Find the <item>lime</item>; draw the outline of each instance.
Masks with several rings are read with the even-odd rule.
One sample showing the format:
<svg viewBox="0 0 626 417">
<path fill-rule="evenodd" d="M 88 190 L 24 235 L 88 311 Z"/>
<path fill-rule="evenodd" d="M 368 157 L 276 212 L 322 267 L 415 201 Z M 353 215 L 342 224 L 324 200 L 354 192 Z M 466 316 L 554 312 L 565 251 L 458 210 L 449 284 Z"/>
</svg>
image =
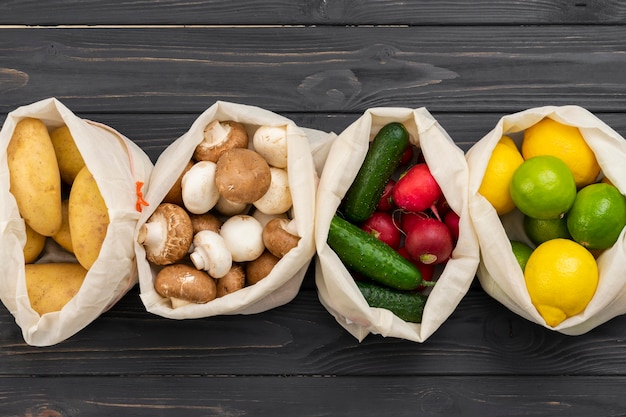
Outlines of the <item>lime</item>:
<svg viewBox="0 0 626 417">
<path fill-rule="evenodd" d="M 567 239 L 553 239 L 539 245 L 533 252 L 527 262 L 524 274 L 527 289 L 532 303 L 549 326 L 556 326 L 564 320 L 581 312 L 585 309 L 595 293 L 599 279 L 598 267 L 594 258 L 590 252 L 578 243 Z"/>
<path fill-rule="evenodd" d="M 552 219 L 562 217 L 571 207 L 575 199 L 577 190 L 573 175 L 565 163 L 556 157 L 548 155 L 534 157 L 524 161 L 513 174 L 510 185 L 511 198 L 519 210 L 526 215 L 538 219 Z"/>
<path fill-rule="evenodd" d="M 524 271 L 527 263 L 528 259 L 533 251 L 531 247 L 525 243 L 520 241 L 510 240 L 511 247 L 515 257 L 523 272 Z"/>
<path fill-rule="evenodd" d="M 523 163 L 523 159 L 519 151 L 513 146 L 507 145 L 504 137 L 494 148 L 484 174 L 482 182 L 478 192 L 486 198 L 494 207 L 499 216 L 512 211 L 515 207 L 509 192 L 509 187 L 511 178 L 515 170 Z"/>
<path fill-rule="evenodd" d="M 605 249 L 610 247 L 615 243 L 626 223 L 626 199 L 616 187 L 605 183 L 596 183 L 587 186 L 578 191 L 573 205 L 567 216 L 567 225 L 572 238 L 588 249 Z"/>
<path fill-rule="evenodd" d="M 562 217 L 554 219 L 538 219 L 527 216 L 524 216 L 523 225 L 524 230 L 529 239 L 536 245 L 538 245 L 546 241 L 557 238 L 571 239 L 571 237 L 567 225 L 567 221 L 566 217 Z"/>
<path fill-rule="evenodd" d="M 545 118 L 525 130 L 522 145 L 522 155 L 526 159 L 541 155 L 550 155 L 558 157 L 567 164 L 574 176 L 578 188 L 593 183 L 600 173 L 600 168 L 594 153 L 588 145 L 577 127 L 563 124 L 551 118 Z"/>
</svg>

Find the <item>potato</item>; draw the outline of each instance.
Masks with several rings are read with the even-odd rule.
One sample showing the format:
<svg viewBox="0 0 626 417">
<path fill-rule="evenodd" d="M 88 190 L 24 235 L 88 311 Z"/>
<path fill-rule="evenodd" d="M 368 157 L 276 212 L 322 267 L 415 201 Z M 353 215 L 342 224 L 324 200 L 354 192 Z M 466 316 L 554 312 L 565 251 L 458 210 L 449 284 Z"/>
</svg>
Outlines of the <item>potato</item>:
<svg viewBox="0 0 626 417">
<path fill-rule="evenodd" d="M 31 228 L 43 236 L 52 236 L 60 229 L 62 220 L 61 205 L 61 179 L 54 149 L 47 128 L 44 123 L 37 119 L 31 118 L 24 118 L 16 126 L 7 148 L 7 159 L 10 176 L 10 190 L 15 198 L 20 214 Z"/>
<path fill-rule="evenodd" d="M 83 158 L 73 138 L 69 129 L 66 125 L 64 125 L 53 130 L 50 134 L 51 139 L 55 152 L 62 181 L 71 186 L 78 172 L 86 165 Z"/>
<path fill-rule="evenodd" d="M 34 262 L 39 256 L 43 250 L 45 246 L 46 241 L 46 237 L 34 231 L 27 223 L 25 226 L 26 230 L 26 241 L 25 245 L 23 249 L 24 256 L 24 260 L 26 264 Z"/>
<path fill-rule="evenodd" d="M 74 253 L 79 263 L 87 270 L 91 267 L 99 255 L 107 230 L 110 221 L 107 207 L 96 182 L 86 165 L 78 174 L 75 179 L 70 191 L 68 209 L 69 225 Z"/>
<path fill-rule="evenodd" d="M 39 315 L 43 315 L 47 313 L 61 310 L 78 292 L 88 271 L 80 265 L 75 263 L 49 263 L 47 264 L 29 264 L 25 266 L 25 275 L 27 291 L 31 306 Z"/>
<path fill-rule="evenodd" d="M 73 254 L 73 248 L 70 229 L 69 224 L 69 199 L 62 200 L 62 225 L 60 229 L 56 234 L 52 236 L 52 239 L 64 249 L 69 252 Z"/>
</svg>

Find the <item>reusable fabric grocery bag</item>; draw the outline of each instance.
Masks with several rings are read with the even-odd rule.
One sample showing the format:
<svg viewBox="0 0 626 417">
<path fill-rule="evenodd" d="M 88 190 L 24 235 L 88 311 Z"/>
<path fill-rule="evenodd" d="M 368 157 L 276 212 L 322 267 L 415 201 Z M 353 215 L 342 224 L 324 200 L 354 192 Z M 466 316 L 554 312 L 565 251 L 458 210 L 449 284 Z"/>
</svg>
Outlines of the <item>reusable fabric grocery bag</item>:
<svg viewBox="0 0 626 417">
<path fill-rule="evenodd" d="M 269 275 L 257 283 L 203 304 L 189 304 L 173 308 L 169 300 L 156 293 L 153 281 L 160 268 L 147 260 L 144 247 L 137 242 L 137 233 L 135 237 L 135 250 L 137 254 L 140 290 L 142 301 L 149 312 L 172 319 L 188 319 L 222 315 L 258 313 L 288 303 L 296 296 L 314 253 L 313 228 L 316 190 L 318 178 L 316 166 L 323 166 L 323 159 L 314 163 L 311 146 L 324 148 L 323 143 L 333 137 L 329 134 L 311 129 L 300 128 L 291 120 L 259 107 L 219 101 L 202 113 L 193 123 L 188 131 L 169 146 L 158 158 L 150 182 L 150 189 L 145 198 L 151 206 L 143 212 L 138 224 L 138 230 L 145 223 L 175 182 L 192 156 L 195 148 L 202 141 L 204 128 L 213 120 L 232 120 L 244 124 L 251 138 L 255 130 L 261 126 L 285 126 L 287 133 L 288 163 L 288 179 L 293 202 L 292 213 L 300 239 L 299 243 L 276 264 Z"/>
<path fill-rule="evenodd" d="M 473 146 L 466 154 L 470 173 L 470 213 L 480 244 L 482 258 L 477 273 L 480 284 L 487 293 L 517 314 L 544 327 L 569 335 L 580 335 L 626 311 L 626 256 L 623 230 L 615 245 L 602 253 L 597 260 L 599 271 L 599 283 L 594 296 L 584 311 L 563 321 L 555 327 L 548 326 L 532 304 L 525 283 L 523 274 L 512 252 L 509 239 L 520 240 L 532 245 L 523 230 L 520 211 L 516 210 L 500 218 L 491 204 L 478 192 L 488 161 L 495 146 L 504 134 L 510 136 L 521 145 L 521 132 L 546 117 L 567 125 L 578 127 L 583 137 L 594 153 L 603 173 L 623 194 L 626 190 L 626 141 L 616 132 L 587 110 L 578 106 L 546 106 L 530 109 L 502 117 L 493 129 Z"/>
<path fill-rule="evenodd" d="M 457 147 L 447 133 L 426 109 L 390 108 L 370 108 L 335 139 L 326 159 L 318 190 L 315 233 L 317 251 L 316 282 L 320 301 L 342 326 L 361 342 L 370 333 L 422 342 L 432 335 L 453 312 L 473 281 L 479 260 L 478 243 L 469 219 L 467 196 L 468 173 L 463 151 Z M 439 275 L 426 303 L 421 323 L 411 323 L 400 319 L 388 310 L 370 307 L 360 292 L 350 273 L 327 243 L 329 225 L 345 194 L 355 178 L 368 150 L 370 142 L 384 125 L 394 121 L 403 123 L 409 132 L 412 143 L 420 147 L 426 162 L 442 190 L 450 206 L 460 217 L 460 232 L 458 241 L 452 255 Z"/>
<path fill-rule="evenodd" d="M 56 344 L 70 337 L 82 329 L 117 302 L 138 281 L 134 261 L 133 233 L 140 213 L 137 209 L 138 191 L 142 190 L 140 185 L 148 180 L 153 165 L 144 152 L 131 141 L 108 126 L 79 118 L 55 98 L 49 98 L 17 109 L 9 113 L 0 132 L 0 218 L 0 299 L 15 318 L 27 343 L 36 346 L 44 346 Z M 78 293 L 58 312 L 47 313 L 40 317 L 31 307 L 25 284 L 24 259 L 22 248 L 25 242 L 25 224 L 19 213 L 15 200 L 9 190 L 10 185 L 6 149 L 17 123 L 25 117 L 39 118 L 50 130 L 64 124 L 68 126 L 76 144 L 89 170 L 93 174 L 108 209 L 110 222 L 99 256 L 89 271 Z M 42 256 L 37 262 L 77 262 L 73 254 L 64 251 L 49 239 Z"/>
</svg>

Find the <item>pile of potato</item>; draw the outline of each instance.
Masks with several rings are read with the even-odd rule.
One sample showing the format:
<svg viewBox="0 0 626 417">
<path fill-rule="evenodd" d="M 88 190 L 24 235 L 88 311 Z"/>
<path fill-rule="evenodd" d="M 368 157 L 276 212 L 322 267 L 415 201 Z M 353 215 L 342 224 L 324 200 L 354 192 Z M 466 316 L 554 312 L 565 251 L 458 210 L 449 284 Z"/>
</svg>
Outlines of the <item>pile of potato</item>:
<svg viewBox="0 0 626 417">
<path fill-rule="evenodd" d="M 34 118 L 25 118 L 17 123 L 6 151 L 10 180 L 10 191 L 15 199 L 20 215 L 25 220 L 26 242 L 23 249 L 27 290 L 32 308 L 40 315 L 61 309 L 79 290 L 88 271 L 98 257 L 109 223 L 108 210 L 93 177 L 86 166 L 67 126 L 63 125 L 50 130 L 41 120 Z M 52 240 L 64 250 L 74 255 L 76 262 L 42 262 L 40 258 L 46 245 Z"/>
<path fill-rule="evenodd" d="M 292 202 L 287 170 L 287 147 L 286 126 L 261 126 L 248 133 L 249 126 L 230 120 L 220 121 L 214 120 L 205 127 L 203 139 L 195 148 L 193 156 L 163 200 L 139 230 L 137 241 L 145 247 L 147 260 L 160 268 L 154 280 L 155 291 L 170 300 L 173 308 L 190 303 L 205 303 L 253 284 L 266 277 L 279 260 L 298 244 L 300 238 L 290 217 Z"/>
</svg>

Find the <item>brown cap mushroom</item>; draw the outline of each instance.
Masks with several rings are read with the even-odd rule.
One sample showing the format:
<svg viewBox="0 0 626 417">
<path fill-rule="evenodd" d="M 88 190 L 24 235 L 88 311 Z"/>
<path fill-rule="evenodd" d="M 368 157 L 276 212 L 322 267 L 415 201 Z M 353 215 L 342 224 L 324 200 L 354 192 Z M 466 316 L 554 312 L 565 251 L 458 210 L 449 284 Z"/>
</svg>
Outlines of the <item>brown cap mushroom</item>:
<svg viewBox="0 0 626 417">
<path fill-rule="evenodd" d="M 164 198 L 162 202 L 167 203 L 171 203 L 176 204 L 183 207 L 182 192 L 182 179 L 185 174 L 193 165 L 193 161 L 189 161 L 186 165 L 174 184 L 172 186 Z"/>
<path fill-rule="evenodd" d="M 281 258 L 293 248 L 297 246 L 300 238 L 295 232 L 290 230 L 292 228 L 292 224 L 290 220 L 282 218 L 276 218 L 269 221 L 264 228 L 262 235 L 264 244 L 267 250 L 271 252 L 275 256 Z"/>
<path fill-rule="evenodd" d="M 261 155 L 254 151 L 246 148 L 236 148 L 224 152 L 217 162 L 215 181 L 220 194 L 228 200 L 238 203 L 251 203 L 259 199 L 266 193 L 270 186 L 271 180 L 271 173 L 269 165 Z"/>
<path fill-rule="evenodd" d="M 191 223 L 194 235 L 199 232 L 203 230 L 210 230 L 219 233 L 222 222 L 218 217 L 211 213 L 207 212 L 202 214 L 190 214 Z"/>
<path fill-rule="evenodd" d="M 247 285 L 254 285 L 269 275 L 273 268 L 281 260 L 268 251 L 266 249 L 259 257 L 252 261 L 246 263 L 245 271 Z"/>
<path fill-rule="evenodd" d="M 193 239 L 193 234 L 191 221 L 186 211 L 180 206 L 170 203 L 161 203 L 147 221 L 140 228 L 138 235 L 138 243 L 143 245 L 145 249 L 147 259 L 151 262 L 158 265 L 165 265 L 172 264 L 180 260 L 187 254 Z"/>
<path fill-rule="evenodd" d="M 186 303 L 206 303 L 216 298 L 217 293 L 215 280 L 206 273 L 185 264 L 174 264 L 165 267 L 155 276 L 154 287 L 156 292 L 163 297 L 171 299 L 174 307 Z"/>
<path fill-rule="evenodd" d="M 244 125 L 238 122 L 232 121 L 222 121 L 214 120 L 205 127 L 203 140 L 196 146 L 193 157 L 197 161 L 205 160 L 215 162 L 218 160 L 222 153 L 229 149 L 236 148 L 247 148 L 249 139 Z"/>
<path fill-rule="evenodd" d="M 239 290 L 245 287 L 245 275 L 244 268 L 240 264 L 236 264 L 231 267 L 229 272 L 224 276 L 217 280 L 216 287 L 217 285 L 217 298 L 221 297 Z"/>
</svg>

